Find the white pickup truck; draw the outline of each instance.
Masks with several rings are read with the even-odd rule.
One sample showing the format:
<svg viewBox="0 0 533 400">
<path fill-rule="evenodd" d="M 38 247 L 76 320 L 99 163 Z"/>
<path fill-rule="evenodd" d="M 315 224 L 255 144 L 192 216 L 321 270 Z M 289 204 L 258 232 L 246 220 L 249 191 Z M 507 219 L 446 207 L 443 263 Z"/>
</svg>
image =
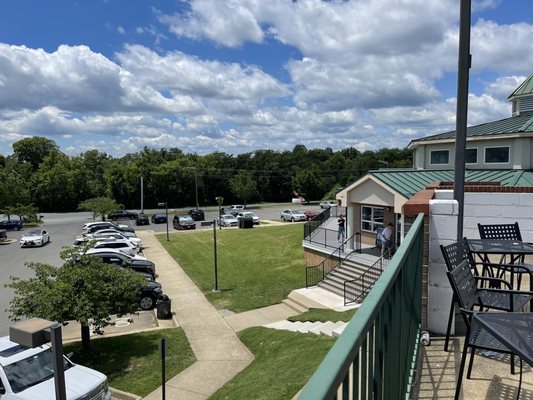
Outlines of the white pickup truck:
<svg viewBox="0 0 533 400">
<path fill-rule="evenodd" d="M 55 392 L 52 349 L 47 345 L 31 348 L 10 341 L 8 337 L 0 337 L 0 400 L 56 400 Z M 67 400 L 87 399 L 96 400 L 110 400 L 112 395 L 109 391 L 107 377 L 98 371 L 72 363 L 68 358 L 64 357 L 64 364 Z"/>
</svg>

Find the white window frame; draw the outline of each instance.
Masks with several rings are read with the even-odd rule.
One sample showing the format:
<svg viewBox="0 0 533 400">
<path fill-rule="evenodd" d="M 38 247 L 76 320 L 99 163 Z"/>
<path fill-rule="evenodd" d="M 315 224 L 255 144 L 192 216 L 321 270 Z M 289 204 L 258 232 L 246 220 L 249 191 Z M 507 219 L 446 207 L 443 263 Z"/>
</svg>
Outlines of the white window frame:
<svg viewBox="0 0 533 400">
<path fill-rule="evenodd" d="M 506 165 L 510 164 L 511 160 L 510 146 L 507 146 L 504 145 L 500 146 L 488 146 L 484 148 L 484 164 L 488 164 L 493 165 L 495 164 Z M 495 149 L 496 148 L 507 148 L 508 152 L 508 161 L 506 162 L 487 162 L 487 150 L 491 149 Z"/>
<path fill-rule="evenodd" d="M 360 211 L 361 220 L 360 227 L 362 231 L 374 233 L 379 227 L 383 227 L 383 222 L 376 222 L 374 219 L 374 209 L 378 209 L 382 210 L 382 214 L 384 218 L 385 211 L 384 207 L 373 206 L 367 205 L 362 205 Z M 371 220 L 364 219 L 363 216 L 363 208 L 370 208 L 371 210 Z M 363 222 L 370 223 L 371 227 L 372 230 L 364 229 L 363 226 Z"/>
<path fill-rule="evenodd" d="M 468 164 L 477 164 L 479 159 L 479 148 L 477 147 L 471 147 L 466 149 L 467 151 L 470 150 L 476 150 L 476 161 L 473 163 L 466 162 L 466 151 L 465 154 L 465 163 Z"/>
<path fill-rule="evenodd" d="M 438 166 L 450 165 L 450 150 L 448 149 L 433 149 L 435 150 L 430 150 L 429 155 L 429 165 L 440 165 Z M 432 160 L 432 153 L 434 153 L 435 152 L 447 152 L 448 154 L 448 162 L 446 163 L 433 163 Z"/>
</svg>

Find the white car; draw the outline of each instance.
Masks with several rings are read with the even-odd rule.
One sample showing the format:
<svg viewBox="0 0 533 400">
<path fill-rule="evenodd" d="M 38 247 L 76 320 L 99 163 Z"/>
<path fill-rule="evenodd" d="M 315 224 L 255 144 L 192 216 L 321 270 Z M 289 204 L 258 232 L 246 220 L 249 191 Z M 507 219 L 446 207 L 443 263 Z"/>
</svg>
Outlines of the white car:
<svg viewBox="0 0 533 400">
<path fill-rule="evenodd" d="M 133 232 L 123 231 L 119 231 L 115 229 L 109 228 L 108 229 L 104 229 L 91 233 L 83 233 L 83 236 L 87 237 L 92 238 L 97 235 L 101 235 L 105 233 L 119 233 L 129 239 L 131 238 L 135 238 L 137 237 L 135 233 Z"/>
<path fill-rule="evenodd" d="M 255 213 L 247 211 L 243 212 L 239 212 L 236 217 L 239 220 L 243 218 L 250 218 L 253 220 L 253 224 L 255 225 L 259 225 L 260 224 L 260 220 Z"/>
<path fill-rule="evenodd" d="M 140 248 L 128 240 L 126 239 L 120 239 L 108 238 L 104 239 L 100 238 L 99 240 L 97 237 L 97 241 L 93 247 L 95 249 L 120 249 L 127 252 L 133 256 L 140 252 Z"/>
<path fill-rule="evenodd" d="M 11 341 L 8 336 L 0 338 L 0 398 L 8 400 L 25 400 L 29 399 L 56 400 L 53 369 L 53 356 L 51 347 L 47 345 L 30 348 Z M 111 395 L 108 386 L 107 377 L 98 371 L 73 363 L 64 356 L 63 361 L 67 399 L 94 399 L 111 400 Z"/>
<path fill-rule="evenodd" d="M 281 212 L 281 219 L 284 221 L 289 221 L 293 222 L 300 221 L 307 221 L 307 217 L 306 216 L 302 211 L 295 209 L 286 209 Z"/>
<path fill-rule="evenodd" d="M 323 209 L 327 209 L 331 207 L 335 207 L 338 206 L 338 202 L 335 200 L 328 200 L 320 202 L 320 207 Z"/>
<path fill-rule="evenodd" d="M 37 246 L 41 247 L 45 244 L 50 242 L 50 236 L 46 230 L 42 230 L 34 229 L 36 230 L 31 230 L 25 233 L 22 237 L 20 241 L 20 247 L 35 247 Z"/>
<path fill-rule="evenodd" d="M 238 219 L 232 215 L 226 214 L 224 215 L 222 215 L 219 219 L 219 225 L 224 227 L 233 226 L 237 226 L 238 224 Z"/>
<path fill-rule="evenodd" d="M 137 246 L 142 250 L 144 247 L 142 240 L 140 238 L 133 236 L 125 236 L 124 233 L 112 232 L 103 232 L 103 234 L 100 230 L 99 232 L 95 233 L 93 237 L 93 238 L 97 240 L 101 240 L 103 238 L 108 238 L 121 239 L 128 240 Z"/>
</svg>

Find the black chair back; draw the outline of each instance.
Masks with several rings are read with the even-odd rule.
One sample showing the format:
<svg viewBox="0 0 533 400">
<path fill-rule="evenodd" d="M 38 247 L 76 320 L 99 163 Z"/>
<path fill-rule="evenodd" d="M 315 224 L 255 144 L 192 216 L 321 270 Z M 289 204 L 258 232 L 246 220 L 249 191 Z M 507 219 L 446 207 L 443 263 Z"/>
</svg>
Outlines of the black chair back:
<svg viewBox="0 0 533 400">
<path fill-rule="evenodd" d="M 480 296 L 473 273 L 472 272 L 468 260 L 464 259 L 457 266 L 447 273 L 452 289 L 461 308 L 468 310 L 470 310 L 476 305 L 480 305 L 482 304 Z"/>
<path fill-rule="evenodd" d="M 448 270 L 449 272 L 457 266 L 458 266 L 461 261 L 469 258 L 469 248 L 466 239 L 451 244 L 446 246 L 440 245 L 441 251 Z"/>
<path fill-rule="evenodd" d="M 491 224 L 483 225 L 478 223 L 478 228 L 481 239 L 492 239 L 513 240 L 522 241 L 522 239 L 518 222 L 513 223 L 515 224 L 499 224 L 489 225 Z"/>
</svg>

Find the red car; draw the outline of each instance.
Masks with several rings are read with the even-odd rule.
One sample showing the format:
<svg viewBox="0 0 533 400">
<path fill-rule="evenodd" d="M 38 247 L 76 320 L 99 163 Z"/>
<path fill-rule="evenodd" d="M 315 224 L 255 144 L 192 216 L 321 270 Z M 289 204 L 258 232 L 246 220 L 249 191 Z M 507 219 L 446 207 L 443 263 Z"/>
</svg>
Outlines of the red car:
<svg viewBox="0 0 533 400">
<path fill-rule="evenodd" d="M 319 212 L 321 211 L 308 210 L 306 211 L 304 211 L 304 213 L 306 216 L 308 221 L 314 218 L 321 213 Z"/>
<path fill-rule="evenodd" d="M 173 225 L 174 229 L 182 230 L 195 229 L 196 229 L 196 224 L 194 220 L 188 215 L 182 216 L 178 216 L 176 215 L 173 219 Z"/>
</svg>

